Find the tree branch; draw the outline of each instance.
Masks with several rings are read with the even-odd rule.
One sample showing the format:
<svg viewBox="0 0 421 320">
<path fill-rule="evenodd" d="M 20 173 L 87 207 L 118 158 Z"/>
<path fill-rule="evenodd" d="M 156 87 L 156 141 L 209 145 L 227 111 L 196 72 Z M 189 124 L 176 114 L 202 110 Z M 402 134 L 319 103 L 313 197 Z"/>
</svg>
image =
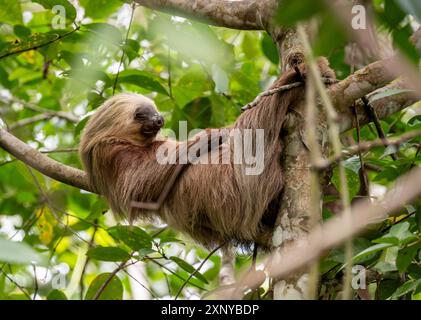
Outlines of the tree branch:
<svg viewBox="0 0 421 320">
<path fill-rule="evenodd" d="M 62 164 L 42 154 L 3 129 L 0 129 L 0 147 L 8 152 L 31 167 L 45 175 L 51 178 L 69 185 L 82 189 L 93 192 L 89 187 L 86 172 Z"/>
<path fill-rule="evenodd" d="M 333 104 L 337 110 L 342 111 L 349 108 L 355 101 L 386 85 L 395 79 L 394 75 L 387 71 L 386 66 L 390 64 L 393 59 L 392 58 L 375 62 L 357 71 L 345 79 L 336 84 L 331 86 L 328 91 Z"/>
<path fill-rule="evenodd" d="M 134 0 L 140 5 L 149 8 L 183 17 L 201 21 L 212 25 L 242 30 L 260 30 L 265 29 L 265 26 L 275 10 L 273 10 L 278 1 L 270 0 L 246 0 L 238 1 L 216 0 L 198 0 L 194 1 L 184 0 Z"/>
<path fill-rule="evenodd" d="M 396 94 L 371 102 L 370 103 L 380 120 L 383 119 L 391 115 L 412 105 L 420 99 L 419 93 L 414 92 L 401 92 L 403 93 Z M 369 101 L 375 95 L 392 90 L 404 90 L 409 89 L 404 79 L 398 79 L 390 84 L 369 94 L 367 97 Z M 341 132 L 347 131 L 355 126 L 355 122 L 353 117 L 351 108 L 344 108 L 340 114 L 340 122 Z M 360 125 L 368 124 L 371 120 L 365 111 L 363 102 L 360 99 L 356 104 L 358 119 Z"/>
<path fill-rule="evenodd" d="M 398 179 L 393 188 L 380 200 L 373 203 L 366 201 L 360 201 L 353 207 L 349 226 L 346 222 L 346 217 L 340 215 L 326 222 L 323 226 L 319 226 L 314 229 L 307 238 L 297 241 L 281 254 L 276 250 L 265 262 L 265 272 L 268 277 L 285 278 L 296 270 L 306 266 L 316 259 L 329 249 L 338 246 L 351 236 L 354 236 L 362 231 L 370 224 L 383 220 L 392 215 L 400 208 L 404 205 L 411 202 L 421 195 L 421 185 L 419 182 L 421 178 L 421 168 L 417 167 L 409 173 Z M 253 275 L 247 275 L 247 279 L 241 279 L 236 283 L 236 287 L 242 290 L 234 290 L 241 293 L 244 288 L 255 289 L 261 282 L 261 276 L 255 272 Z M 242 298 L 239 296 L 232 296 L 232 285 L 229 290 L 222 288 L 219 289 L 219 298 Z"/>
</svg>

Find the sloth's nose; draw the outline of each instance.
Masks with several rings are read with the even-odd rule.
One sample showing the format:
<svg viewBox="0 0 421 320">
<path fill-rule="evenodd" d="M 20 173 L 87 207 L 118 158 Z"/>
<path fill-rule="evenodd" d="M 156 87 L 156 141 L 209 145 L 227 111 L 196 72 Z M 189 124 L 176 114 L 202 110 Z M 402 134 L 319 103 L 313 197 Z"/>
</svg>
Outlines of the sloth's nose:
<svg viewBox="0 0 421 320">
<path fill-rule="evenodd" d="M 160 115 L 158 114 L 153 117 L 153 121 L 154 125 L 158 127 L 162 127 L 164 123 L 164 118 Z"/>
</svg>

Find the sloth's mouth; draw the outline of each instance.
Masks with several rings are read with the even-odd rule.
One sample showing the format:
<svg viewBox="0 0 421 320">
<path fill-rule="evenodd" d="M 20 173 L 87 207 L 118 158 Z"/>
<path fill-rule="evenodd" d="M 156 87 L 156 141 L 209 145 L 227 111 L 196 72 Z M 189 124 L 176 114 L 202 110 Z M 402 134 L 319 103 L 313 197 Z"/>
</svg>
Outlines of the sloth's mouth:
<svg viewBox="0 0 421 320">
<path fill-rule="evenodd" d="M 146 127 L 141 129 L 141 134 L 144 136 L 148 137 L 156 135 L 160 129 L 161 128 L 155 127 Z"/>
</svg>

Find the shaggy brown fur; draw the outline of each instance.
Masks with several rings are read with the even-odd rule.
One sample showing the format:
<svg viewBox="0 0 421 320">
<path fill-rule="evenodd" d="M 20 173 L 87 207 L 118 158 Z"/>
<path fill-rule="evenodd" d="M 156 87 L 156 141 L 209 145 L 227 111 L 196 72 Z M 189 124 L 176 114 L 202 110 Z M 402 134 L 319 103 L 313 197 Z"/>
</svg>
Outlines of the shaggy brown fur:
<svg viewBox="0 0 421 320">
<path fill-rule="evenodd" d="M 164 143 L 181 146 L 182 142 L 159 139 L 154 133 L 142 134 L 146 124 L 135 117 L 136 112 L 154 113 L 157 109 L 152 101 L 142 96 L 134 94 L 120 94 L 105 102 L 90 119 L 84 131 L 80 147 L 80 155 L 89 177 L 92 188 L 107 198 L 113 212 L 123 214 L 131 220 L 138 218 L 149 219 L 158 217 L 173 227 L 187 234 L 205 246 L 210 247 L 229 241 L 248 245 L 254 242 L 265 248 L 269 247 L 275 219 L 279 209 L 279 201 L 283 185 L 280 161 L 282 147 L 281 130 L 287 111 L 304 98 L 304 86 L 263 98 L 256 107 L 243 113 L 232 126 L 224 129 L 264 129 L 264 171 L 259 175 L 245 175 L 245 165 L 232 163 L 214 165 L 198 164 L 188 166 L 178 179 L 161 209 L 157 211 L 150 211 L 134 208 L 129 204 L 133 201 L 154 202 L 159 198 L 160 194 L 176 165 L 161 165 L 156 160 L 156 150 Z M 285 73 L 274 83 L 273 87 L 278 87 L 301 80 L 301 76 L 306 76 L 306 68 L 302 64 L 299 68 L 301 75 L 292 70 Z M 318 63 L 323 77 L 334 78 L 334 74 L 324 58 Z M 223 143 L 220 147 L 226 152 L 233 153 L 232 144 Z"/>
</svg>

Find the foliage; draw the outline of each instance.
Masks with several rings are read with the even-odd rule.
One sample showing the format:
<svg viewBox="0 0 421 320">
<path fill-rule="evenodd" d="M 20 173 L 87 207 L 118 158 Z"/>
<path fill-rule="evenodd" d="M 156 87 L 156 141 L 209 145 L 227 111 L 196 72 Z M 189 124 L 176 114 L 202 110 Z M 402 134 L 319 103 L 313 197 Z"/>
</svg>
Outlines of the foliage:
<svg viewBox="0 0 421 320">
<path fill-rule="evenodd" d="M 129 29 L 131 6 L 123 1 L 81 0 L 77 11 L 73 1 L 0 1 L 0 116 L 8 126 L 39 114 L 33 105 L 42 108 L 44 113 L 63 111 L 78 119 L 77 124 L 58 116 L 14 128 L 13 134 L 37 149 L 53 151 L 49 155 L 60 162 L 81 168 L 78 157 L 73 149 L 78 145 L 80 133 L 93 110 L 115 92 L 132 91 L 153 97 L 166 118 L 166 129 L 178 132 L 180 120 L 188 121 L 188 129 L 225 126 L 233 122 L 240 113 L 241 107 L 270 85 L 278 74 L 278 51 L 269 36 L 262 32 L 247 32 L 216 28 L 138 7 Z M 200 271 L 194 272 L 208 252 L 176 232 L 161 225 L 151 224 L 133 227 L 116 220 L 108 210 L 107 204 L 98 196 L 53 181 L 30 169 L 0 149 L 0 299 L 21 299 L 35 296 L 42 299 L 94 299 L 104 283 L 108 282 L 98 299 L 121 299 L 139 296 L 153 298 L 174 298 L 189 276 L 193 274 L 181 296 L 185 298 L 196 297 L 216 288 L 220 262 L 219 254 L 212 255 Z M 396 217 L 376 226 L 354 242 L 354 261 L 374 273 L 368 288 L 374 297 L 381 299 L 421 298 L 420 259 L 421 203 L 403 209 Z M 326 55 L 341 79 L 350 73 L 350 67 L 345 61 L 345 35 L 332 32 L 340 29 L 330 15 L 322 12 L 323 5 L 312 6 L 315 1 L 291 1 L 283 14 L 280 10 L 279 22 L 290 24 L 317 14 L 323 18 L 315 44 L 317 54 Z M 378 188 L 389 186 L 397 177 L 421 162 L 421 155 L 413 140 L 399 147 L 398 160 L 391 159 L 390 154 L 396 151 L 378 148 L 364 154 L 364 161 L 379 170 L 369 172 L 370 182 Z M 420 17 L 419 7 L 404 5 L 405 1 L 374 0 L 378 23 L 390 32 L 397 45 L 407 54 L 416 58 L 416 53 L 407 40 L 409 35 L 408 13 Z M 322 283 L 321 297 L 335 298 L 340 290 L 334 284 L 344 266 L 344 255 L 341 249 L 334 249 L 321 261 Z M 421 128 L 419 116 L 413 117 L 410 111 L 394 115 L 381 122 L 388 137 Z M 348 181 L 352 198 L 358 196 L 360 163 L 355 156 L 346 162 Z M 67 9 L 65 30 L 53 29 L 51 7 L 59 3 Z M 236 268 L 240 270 L 250 266 L 251 254 L 239 247 Z M 362 127 L 361 140 L 371 140 L 377 137 L 372 125 Z M 328 206 L 337 199 L 331 196 L 325 198 L 324 217 L 328 218 L 333 215 Z M 141 269 L 140 274 L 129 267 L 112 274 L 124 261 Z M 355 141 L 357 135 L 354 131 L 347 136 Z M 337 184 L 338 178 L 335 170 L 332 182 Z M 81 28 L 73 33 L 74 23 Z"/>
</svg>

